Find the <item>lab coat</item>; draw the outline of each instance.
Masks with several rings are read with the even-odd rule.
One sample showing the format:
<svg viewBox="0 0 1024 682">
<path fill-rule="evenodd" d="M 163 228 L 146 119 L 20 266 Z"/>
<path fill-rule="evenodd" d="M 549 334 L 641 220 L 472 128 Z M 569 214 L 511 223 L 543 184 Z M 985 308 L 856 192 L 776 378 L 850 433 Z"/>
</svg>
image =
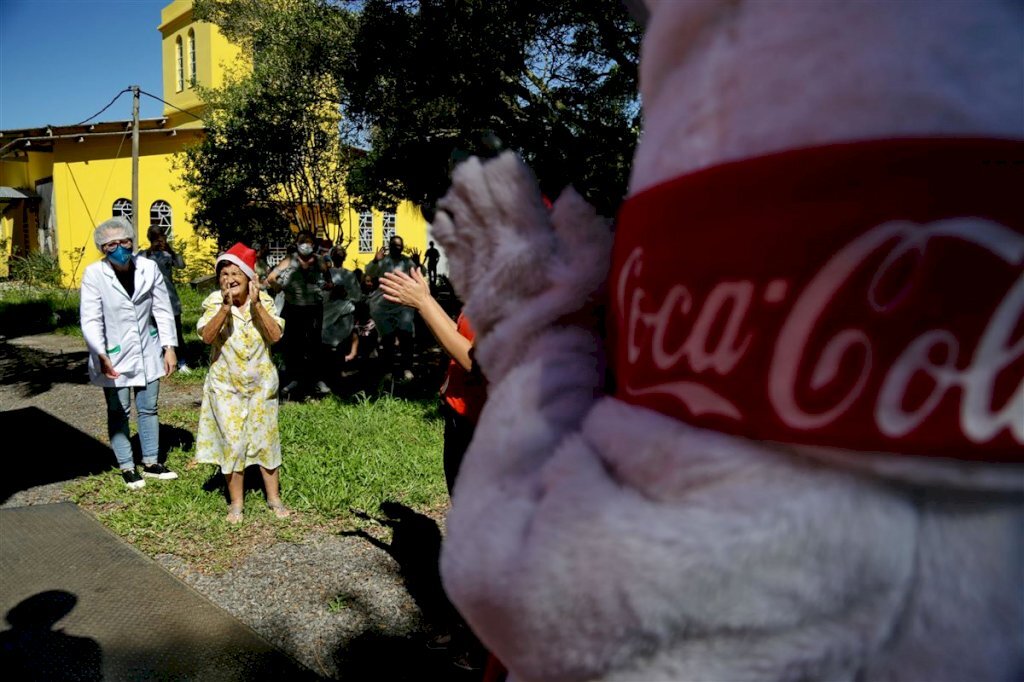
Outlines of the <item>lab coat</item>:
<svg viewBox="0 0 1024 682">
<path fill-rule="evenodd" d="M 89 352 L 88 365 L 91 383 L 106 387 L 143 386 L 164 376 L 163 347 L 178 345 L 169 293 L 157 265 L 151 260 L 135 258 L 135 294 L 130 298 L 117 278 L 112 266 L 104 259 L 87 267 L 82 278 L 80 312 L 81 327 Z M 114 379 L 103 376 L 99 354 L 107 354 L 120 376 Z"/>
</svg>

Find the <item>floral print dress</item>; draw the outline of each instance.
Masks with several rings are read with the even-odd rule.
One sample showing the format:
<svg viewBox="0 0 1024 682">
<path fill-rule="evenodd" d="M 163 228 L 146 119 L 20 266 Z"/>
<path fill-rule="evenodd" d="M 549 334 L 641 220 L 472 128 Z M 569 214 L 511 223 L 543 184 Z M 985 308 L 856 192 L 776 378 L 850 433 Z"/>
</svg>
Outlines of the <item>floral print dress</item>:
<svg viewBox="0 0 1024 682">
<path fill-rule="evenodd" d="M 268 469 L 275 469 L 282 463 L 278 422 L 278 374 L 270 355 L 270 350 L 251 318 L 250 307 L 247 303 L 240 308 L 232 307 L 230 316 L 214 341 L 209 371 L 204 384 L 195 453 L 197 462 L 216 464 L 224 474 L 243 472 L 247 466 L 258 464 Z M 222 293 L 214 290 L 203 302 L 203 312 L 197 324 L 199 330 L 212 319 L 222 304 Z M 283 328 L 284 322 L 275 312 L 273 301 L 265 292 L 260 292 L 260 302 L 277 324 Z"/>
</svg>

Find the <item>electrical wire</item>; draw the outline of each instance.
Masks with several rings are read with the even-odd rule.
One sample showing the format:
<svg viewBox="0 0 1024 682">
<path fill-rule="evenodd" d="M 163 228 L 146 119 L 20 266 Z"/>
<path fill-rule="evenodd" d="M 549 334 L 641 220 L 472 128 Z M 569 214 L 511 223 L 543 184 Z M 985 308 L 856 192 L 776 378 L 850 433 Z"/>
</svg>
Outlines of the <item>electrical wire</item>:
<svg viewBox="0 0 1024 682">
<path fill-rule="evenodd" d="M 76 261 L 72 271 L 70 281 L 74 281 L 83 259 L 85 251 L 92 240 L 92 233 L 87 234 L 86 243 L 83 247 L 82 253 Z M 89 208 L 84 196 L 82 195 L 80 186 L 70 164 L 65 162 L 72 181 L 78 191 L 83 204 L 88 212 Z M 112 162 L 110 171 L 103 190 L 100 194 L 98 202 L 102 202 L 107 191 L 113 174 L 117 164 Z M 126 140 L 132 132 L 126 130 L 112 160 L 115 161 L 120 158 L 120 154 Z M 89 216 L 95 228 L 96 224 L 96 220 L 95 216 L 102 207 L 98 204 L 95 212 L 91 213 Z M 62 307 L 64 307 L 71 292 L 70 286 L 65 292 Z M 138 222 L 137 216 L 133 216 L 133 228 Z"/>
<path fill-rule="evenodd" d="M 191 116 L 196 119 L 202 121 L 203 118 L 189 111 L 180 108 L 175 105 L 168 102 L 159 97 L 145 91 L 140 90 L 140 94 L 145 95 L 161 102 L 166 105 L 175 109 L 181 112 Z"/>
<path fill-rule="evenodd" d="M 119 99 L 121 95 L 125 94 L 126 92 L 130 92 L 131 88 L 125 88 L 116 95 L 108 104 L 95 114 L 84 120 L 74 125 L 82 125 L 90 121 L 95 118 L 101 114 L 109 108 Z"/>
</svg>

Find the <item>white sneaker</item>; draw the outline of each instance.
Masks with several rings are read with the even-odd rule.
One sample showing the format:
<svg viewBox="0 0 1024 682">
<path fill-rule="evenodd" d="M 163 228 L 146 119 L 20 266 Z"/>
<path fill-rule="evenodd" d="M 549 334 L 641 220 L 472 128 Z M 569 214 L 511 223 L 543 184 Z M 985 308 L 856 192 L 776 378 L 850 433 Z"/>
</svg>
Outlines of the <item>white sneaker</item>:
<svg viewBox="0 0 1024 682">
<path fill-rule="evenodd" d="M 316 391 L 321 394 L 325 395 L 331 393 L 331 389 L 325 382 L 321 380 L 316 383 Z"/>
<path fill-rule="evenodd" d="M 299 385 L 297 381 L 292 381 L 286 385 L 281 391 L 282 393 L 287 394 L 291 393 L 297 389 Z"/>
<path fill-rule="evenodd" d="M 177 365 L 177 371 L 182 374 L 190 374 L 192 370 L 190 368 L 185 362 L 179 362 Z"/>
<path fill-rule="evenodd" d="M 145 480 L 140 476 L 135 468 L 130 469 L 125 469 L 121 470 L 121 475 L 126 486 L 130 489 L 139 489 L 145 486 Z"/>
</svg>

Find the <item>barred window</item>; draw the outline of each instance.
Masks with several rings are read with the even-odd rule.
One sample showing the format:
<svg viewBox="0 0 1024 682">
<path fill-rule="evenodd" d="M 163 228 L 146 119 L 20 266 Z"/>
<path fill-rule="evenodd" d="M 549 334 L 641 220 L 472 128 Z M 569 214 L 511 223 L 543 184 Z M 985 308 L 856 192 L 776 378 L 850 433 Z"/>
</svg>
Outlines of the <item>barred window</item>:
<svg viewBox="0 0 1024 682">
<path fill-rule="evenodd" d="M 151 205 L 150 214 L 150 225 L 156 225 L 161 228 L 168 240 L 172 239 L 172 232 L 173 228 L 172 217 L 172 210 L 170 204 L 163 200 L 157 200 Z"/>
<path fill-rule="evenodd" d="M 396 215 L 394 211 L 385 211 L 383 214 L 383 244 L 385 245 L 389 244 L 390 240 L 396 233 Z"/>
<path fill-rule="evenodd" d="M 287 254 L 287 245 L 282 243 L 273 242 L 269 244 L 269 253 L 267 257 L 267 264 L 272 268 L 277 266 L 280 262 L 284 260 Z"/>
<path fill-rule="evenodd" d="M 175 41 L 176 75 L 176 90 L 179 92 L 184 89 L 184 57 L 182 40 L 180 36 L 178 36 Z"/>
<path fill-rule="evenodd" d="M 130 199 L 120 198 L 113 202 L 112 211 L 112 217 L 124 217 L 134 224 L 134 220 L 132 203 Z"/>
<path fill-rule="evenodd" d="M 358 231 L 359 229 L 359 253 L 373 253 L 373 219 L 371 210 L 364 210 L 359 213 Z"/>
<path fill-rule="evenodd" d="M 195 85 L 197 81 L 196 56 L 196 47 L 194 30 L 190 29 L 188 33 L 188 48 L 189 70 L 189 80 L 188 80 L 190 87 Z"/>
</svg>

